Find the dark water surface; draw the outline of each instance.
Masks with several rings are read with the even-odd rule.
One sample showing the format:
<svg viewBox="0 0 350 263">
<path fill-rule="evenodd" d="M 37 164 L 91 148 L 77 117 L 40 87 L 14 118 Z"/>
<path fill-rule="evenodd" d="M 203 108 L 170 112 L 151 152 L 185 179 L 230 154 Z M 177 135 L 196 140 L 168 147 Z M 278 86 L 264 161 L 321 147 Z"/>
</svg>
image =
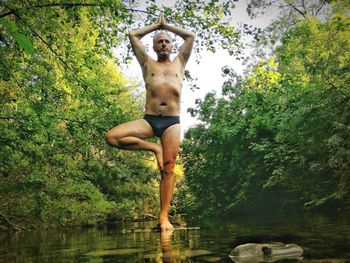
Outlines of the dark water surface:
<svg viewBox="0 0 350 263">
<path fill-rule="evenodd" d="M 162 235 L 158 232 L 150 231 L 157 222 L 149 222 L 121 223 L 98 228 L 63 228 L 51 230 L 40 230 L 16 233 L 6 236 L 0 234 L 0 262 L 12 263 L 21 262 L 35 262 L 39 263 L 48 262 L 84 262 L 91 263 L 124 262 L 232 262 L 228 255 L 234 246 L 249 242 L 260 243 L 277 241 L 287 243 L 295 243 L 301 246 L 304 251 L 303 258 L 298 260 L 284 259 L 277 262 L 329 262 L 333 263 L 350 262 L 350 221 L 347 216 L 334 215 L 330 216 L 310 214 L 305 214 L 297 216 L 274 216 L 258 218 L 252 216 L 247 217 L 224 219 L 216 218 L 187 223 L 188 227 L 195 227 L 177 229 L 170 235 Z"/>
</svg>

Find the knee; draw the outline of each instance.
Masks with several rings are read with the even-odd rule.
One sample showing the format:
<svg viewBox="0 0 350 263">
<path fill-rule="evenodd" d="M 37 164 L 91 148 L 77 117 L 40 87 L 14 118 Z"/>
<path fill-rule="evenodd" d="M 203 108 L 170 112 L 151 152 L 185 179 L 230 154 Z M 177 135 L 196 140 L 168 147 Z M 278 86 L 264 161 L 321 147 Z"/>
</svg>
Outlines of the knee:
<svg viewBox="0 0 350 263">
<path fill-rule="evenodd" d="M 175 160 L 170 160 L 172 161 L 164 161 L 163 166 L 162 174 L 161 172 L 162 177 L 172 177 L 174 172 L 175 164 Z"/>
<path fill-rule="evenodd" d="M 118 147 L 119 145 L 118 139 L 115 135 L 114 136 L 112 132 L 108 131 L 105 135 L 106 143 L 111 146 Z"/>
</svg>

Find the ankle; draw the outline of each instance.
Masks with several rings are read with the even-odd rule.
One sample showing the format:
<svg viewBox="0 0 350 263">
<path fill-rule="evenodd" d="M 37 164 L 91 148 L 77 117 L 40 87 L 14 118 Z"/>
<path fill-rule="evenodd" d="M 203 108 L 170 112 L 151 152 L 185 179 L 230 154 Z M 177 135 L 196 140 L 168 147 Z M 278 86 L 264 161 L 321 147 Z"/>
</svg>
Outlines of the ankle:
<svg viewBox="0 0 350 263">
<path fill-rule="evenodd" d="M 169 218 L 167 214 L 163 214 L 161 213 L 159 217 L 160 221 L 169 221 Z"/>
<path fill-rule="evenodd" d="M 154 146 L 153 152 L 156 153 L 162 152 L 161 151 L 161 144 L 159 143 L 155 143 Z"/>
</svg>

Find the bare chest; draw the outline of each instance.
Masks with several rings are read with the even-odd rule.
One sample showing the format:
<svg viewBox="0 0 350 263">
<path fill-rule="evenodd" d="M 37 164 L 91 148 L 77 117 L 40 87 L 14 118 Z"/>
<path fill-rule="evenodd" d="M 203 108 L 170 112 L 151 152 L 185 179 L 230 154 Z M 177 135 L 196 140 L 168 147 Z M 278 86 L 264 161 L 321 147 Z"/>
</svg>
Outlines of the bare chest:
<svg viewBox="0 0 350 263">
<path fill-rule="evenodd" d="M 179 61 L 177 60 L 172 61 L 172 62 L 164 64 L 154 61 L 149 62 L 145 68 L 144 73 L 144 77 L 146 84 L 150 85 L 154 84 L 155 85 L 162 84 L 182 85 L 183 75 L 184 77 L 184 71 L 183 67 Z"/>
</svg>

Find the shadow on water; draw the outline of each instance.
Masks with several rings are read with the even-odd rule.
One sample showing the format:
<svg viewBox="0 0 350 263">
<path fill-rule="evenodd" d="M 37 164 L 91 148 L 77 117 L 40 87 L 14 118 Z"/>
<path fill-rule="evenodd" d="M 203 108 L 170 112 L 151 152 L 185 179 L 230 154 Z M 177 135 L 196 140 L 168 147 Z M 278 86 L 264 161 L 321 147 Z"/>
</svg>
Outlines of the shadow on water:
<svg viewBox="0 0 350 263">
<path fill-rule="evenodd" d="M 333 263 L 350 262 L 350 220 L 345 216 L 330 216 L 310 214 L 287 216 L 254 217 L 216 218 L 187 222 L 189 227 L 180 227 L 171 233 L 162 234 L 151 229 L 156 225 L 156 221 L 120 223 L 99 228 L 70 228 L 24 232 L 0 237 L 0 262 L 12 263 L 21 262 L 79 262 L 96 263 L 119 262 L 232 262 L 228 255 L 235 246 L 247 243 L 265 243 L 272 242 L 295 243 L 301 246 L 304 250 L 303 257 L 296 260 L 281 260 L 277 262 L 329 262 Z"/>
</svg>

